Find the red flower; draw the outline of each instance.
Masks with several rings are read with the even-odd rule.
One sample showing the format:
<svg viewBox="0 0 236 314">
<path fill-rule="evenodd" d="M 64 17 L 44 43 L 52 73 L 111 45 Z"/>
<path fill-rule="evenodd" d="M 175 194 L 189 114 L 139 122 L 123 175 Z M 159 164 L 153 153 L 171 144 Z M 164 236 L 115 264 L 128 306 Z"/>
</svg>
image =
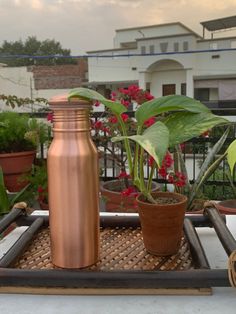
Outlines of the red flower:
<svg viewBox="0 0 236 314">
<path fill-rule="evenodd" d="M 162 167 L 158 169 L 158 171 L 159 175 L 160 175 L 164 178 L 168 177 L 167 176 L 167 172 L 165 167 Z"/>
<path fill-rule="evenodd" d="M 173 160 L 172 155 L 168 152 L 167 152 L 162 163 L 162 166 L 168 168 L 170 168 L 173 164 L 174 161 Z"/>
<path fill-rule="evenodd" d="M 151 155 L 148 160 L 148 165 L 151 167 L 153 167 L 155 163 L 155 161 L 153 157 Z"/>
<path fill-rule="evenodd" d="M 131 102 L 127 100 L 121 99 L 121 103 L 127 108 L 129 107 L 130 103 Z"/>
<path fill-rule="evenodd" d="M 155 117 L 152 117 L 150 118 L 144 122 L 145 126 L 149 127 L 155 123 L 156 121 Z"/>
<path fill-rule="evenodd" d="M 130 178 L 130 175 L 125 172 L 127 171 L 121 171 L 119 175 L 118 174 L 118 179 L 125 178 Z"/>
<path fill-rule="evenodd" d="M 39 194 L 43 193 L 44 191 L 43 187 L 42 186 L 38 186 L 38 189 L 37 190 Z"/>
<path fill-rule="evenodd" d="M 103 124 L 101 121 L 96 121 L 94 124 L 94 128 L 97 129 L 102 129 L 104 125 Z"/>
<path fill-rule="evenodd" d="M 174 175 L 170 174 L 168 176 L 168 182 L 175 185 L 175 186 L 182 187 L 186 185 L 186 177 L 183 173 L 179 172 L 175 172 L 177 173 L 172 174 Z"/>
<path fill-rule="evenodd" d="M 113 124 L 115 124 L 119 121 L 118 120 L 116 116 L 113 116 L 109 117 L 108 121 Z"/>
<path fill-rule="evenodd" d="M 47 117 L 47 121 L 51 122 L 52 124 L 53 120 L 53 113 L 48 113 Z"/>
<path fill-rule="evenodd" d="M 127 197 L 134 193 L 136 193 L 136 191 L 134 187 L 129 187 L 125 189 L 121 192 L 121 193 L 123 197 Z"/>
<path fill-rule="evenodd" d="M 94 104 L 95 108 L 96 107 L 100 106 L 100 102 L 99 101 L 95 101 Z"/>
<path fill-rule="evenodd" d="M 154 99 L 154 95 L 153 97 L 149 92 L 145 92 L 145 96 L 146 100 L 150 100 Z"/>
<path fill-rule="evenodd" d="M 180 146 L 182 152 L 185 148 L 186 144 L 185 143 L 181 143 Z"/>
<path fill-rule="evenodd" d="M 208 138 L 210 134 L 210 133 L 209 129 L 208 131 L 206 131 L 200 135 L 206 138 Z"/>
<path fill-rule="evenodd" d="M 129 116 L 127 114 L 123 113 L 122 115 L 121 113 L 121 117 L 124 122 L 127 122 L 129 120 Z"/>
</svg>

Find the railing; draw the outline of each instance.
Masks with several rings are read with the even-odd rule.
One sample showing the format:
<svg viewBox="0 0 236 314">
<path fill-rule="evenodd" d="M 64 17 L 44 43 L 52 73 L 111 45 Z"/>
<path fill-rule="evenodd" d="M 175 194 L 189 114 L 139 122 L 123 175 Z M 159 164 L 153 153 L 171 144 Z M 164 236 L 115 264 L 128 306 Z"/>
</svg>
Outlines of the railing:
<svg viewBox="0 0 236 314">
<path fill-rule="evenodd" d="M 100 157 L 99 159 L 102 172 L 99 178 L 104 181 L 110 180 L 116 178 L 120 172 L 120 165 L 119 160 L 125 160 L 125 153 L 121 145 L 112 143 L 107 136 L 106 132 L 97 131 L 93 131 L 93 138 L 96 145 L 100 152 Z M 195 138 L 185 143 L 185 144 L 182 150 L 184 159 L 187 167 L 189 178 L 191 185 L 196 180 L 200 167 L 200 165 L 205 159 L 209 150 L 222 134 L 224 129 L 220 128 L 215 128 L 211 133 L 210 137 L 203 137 Z M 230 182 L 227 175 L 228 171 L 228 166 L 226 161 L 224 160 L 220 166 L 209 179 L 205 183 L 202 190 L 206 197 L 212 199 L 224 199 L 235 198 Z M 234 124 L 229 135 L 225 142 L 224 147 L 221 151 L 221 154 L 236 137 L 236 129 Z M 106 117 L 106 113 L 102 112 L 96 112 L 92 114 L 91 119 L 95 122 Z M 156 181 L 160 183 L 167 184 L 166 180 L 156 173 L 154 179 Z M 227 116 L 231 115 L 236 117 L 236 109 L 228 109 Z M 46 113 L 35 113 L 32 115 L 41 118 L 45 118 Z M 45 147 L 41 147 L 40 152 L 41 150 L 40 156 L 44 158 L 46 155 Z M 216 114 L 223 113 L 220 108 L 212 111 Z M 236 175 L 234 172 L 233 179 L 234 184 L 236 184 Z M 134 113 L 132 112 L 128 112 L 129 116 L 133 117 Z M 146 175 L 149 175 L 149 166 L 146 170 Z"/>
</svg>

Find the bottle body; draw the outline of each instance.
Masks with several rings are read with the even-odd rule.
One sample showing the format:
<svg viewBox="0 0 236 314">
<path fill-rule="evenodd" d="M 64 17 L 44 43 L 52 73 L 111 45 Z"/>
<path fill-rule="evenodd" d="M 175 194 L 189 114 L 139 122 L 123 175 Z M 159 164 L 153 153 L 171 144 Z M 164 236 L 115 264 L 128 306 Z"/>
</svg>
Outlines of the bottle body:
<svg viewBox="0 0 236 314">
<path fill-rule="evenodd" d="M 99 207 L 98 154 L 90 135 L 90 131 L 88 114 L 88 110 L 82 109 L 83 110 L 59 111 L 54 110 L 54 138 L 48 152 L 48 168 L 49 214 L 52 260 L 53 264 L 59 267 L 66 268 L 80 268 L 89 266 L 97 262 L 99 258 Z"/>
</svg>

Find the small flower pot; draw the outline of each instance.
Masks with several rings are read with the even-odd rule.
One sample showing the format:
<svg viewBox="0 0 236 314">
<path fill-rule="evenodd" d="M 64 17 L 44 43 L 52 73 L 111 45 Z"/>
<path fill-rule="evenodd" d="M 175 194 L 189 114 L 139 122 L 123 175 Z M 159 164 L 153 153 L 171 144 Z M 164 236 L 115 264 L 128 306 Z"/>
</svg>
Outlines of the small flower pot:
<svg viewBox="0 0 236 314">
<path fill-rule="evenodd" d="M 122 185 L 123 181 L 117 180 L 113 180 L 102 183 L 100 189 L 102 198 L 105 203 L 105 208 L 106 212 L 115 212 L 136 213 L 138 212 L 137 207 L 136 201 L 136 197 L 135 195 L 123 196 L 121 192 L 125 187 Z M 160 185 L 155 182 L 152 183 L 153 186 L 152 191 L 155 192 L 160 190 Z"/>
<path fill-rule="evenodd" d="M 230 215 L 236 215 L 236 199 L 231 199 L 229 200 L 222 201 L 218 202 L 215 202 L 215 205 L 217 209 L 218 209 L 221 214 Z"/>
<path fill-rule="evenodd" d="M 23 188 L 29 183 L 26 181 L 19 181 L 20 177 L 24 174 L 26 174 L 30 172 L 32 167 L 32 165 L 36 155 L 36 151 L 26 151 L 17 153 L 0 154 L 0 166 L 2 167 L 4 178 L 4 182 L 6 187 L 8 191 L 13 192 L 18 192 Z"/>
<path fill-rule="evenodd" d="M 185 213 L 187 205 L 187 197 L 181 194 L 168 192 L 158 192 L 153 194 L 154 198 L 160 197 L 167 200 L 176 200 L 176 203 L 154 204 L 143 201 L 143 196 L 141 195 L 137 197 L 139 215 L 141 224 L 143 239 L 146 250 L 150 253 L 154 255 L 161 256 L 166 256 L 176 254 L 178 251 L 181 243 L 181 239 L 183 234 L 183 225 Z"/>
</svg>

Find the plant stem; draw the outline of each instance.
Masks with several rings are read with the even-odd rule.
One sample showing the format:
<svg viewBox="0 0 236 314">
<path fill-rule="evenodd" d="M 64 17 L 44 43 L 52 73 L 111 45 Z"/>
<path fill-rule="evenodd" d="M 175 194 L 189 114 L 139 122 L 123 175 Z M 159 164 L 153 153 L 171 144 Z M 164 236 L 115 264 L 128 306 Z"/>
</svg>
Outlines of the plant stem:
<svg viewBox="0 0 236 314">
<path fill-rule="evenodd" d="M 131 150 L 130 146 L 129 141 L 126 137 L 124 140 L 124 144 L 127 155 L 128 165 L 129 170 L 130 174 L 131 176 L 132 174 L 132 157 Z M 120 115 L 117 115 L 117 118 L 120 124 L 123 136 L 128 136 L 127 134 L 125 125 Z"/>
<path fill-rule="evenodd" d="M 154 165 L 152 166 L 151 167 L 151 171 L 149 176 L 148 181 L 147 189 L 148 193 L 151 193 L 152 184 L 152 180 L 154 173 L 155 169 L 155 165 Z"/>
</svg>

